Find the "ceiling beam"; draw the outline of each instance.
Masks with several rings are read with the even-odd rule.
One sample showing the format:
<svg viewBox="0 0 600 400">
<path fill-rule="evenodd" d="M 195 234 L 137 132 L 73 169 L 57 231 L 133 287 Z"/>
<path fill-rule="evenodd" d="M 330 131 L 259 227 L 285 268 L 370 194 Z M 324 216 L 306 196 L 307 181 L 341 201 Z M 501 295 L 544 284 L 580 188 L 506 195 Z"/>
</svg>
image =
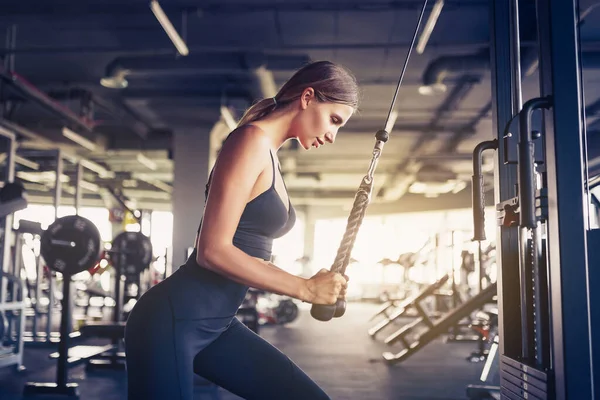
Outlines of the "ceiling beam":
<svg viewBox="0 0 600 400">
<path fill-rule="evenodd" d="M 319 4 L 313 1 L 281 2 L 258 1 L 252 2 L 221 2 L 217 1 L 205 2 L 200 6 L 191 2 L 187 4 L 167 2 L 161 6 L 167 14 L 180 14 L 184 13 L 199 18 L 204 14 L 223 14 L 228 15 L 261 12 L 283 12 L 304 11 L 320 13 L 333 11 L 376 12 L 399 10 L 407 10 L 411 11 L 422 5 L 422 0 L 386 1 L 356 1 L 332 2 L 326 2 Z M 148 13 L 148 6 L 146 2 L 129 3 L 125 2 L 85 4 L 68 2 L 54 2 L 50 3 L 42 2 L 33 7 L 26 3 L 16 3 L 3 5 L 2 17 L 46 17 L 51 14 L 54 19 L 77 17 L 84 17 L 100 15 L 107 16 L 142 15 Z M 445 6 L 449 11 L 453 8 L 488 8 L 488 0 L 445 0 Z"/>
</svg>

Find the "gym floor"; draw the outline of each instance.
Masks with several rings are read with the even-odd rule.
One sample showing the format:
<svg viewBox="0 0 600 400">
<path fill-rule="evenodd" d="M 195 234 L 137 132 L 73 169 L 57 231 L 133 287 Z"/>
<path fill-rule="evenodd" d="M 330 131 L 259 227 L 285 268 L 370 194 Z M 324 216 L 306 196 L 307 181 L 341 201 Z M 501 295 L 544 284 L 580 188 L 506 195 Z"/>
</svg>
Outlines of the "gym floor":
<svg viewBox="0 0 600 400">
<path fill-rule="evenodd" d="M 332 399 L 363 400 L 452 400 L 465 399 L 465 388 L 468 384 L 477 383 L 483 364 L 466 362 L 466 357 L 476 348 L 474 343 L 447 343 L 442 339 L 437 340 L 400 364 L 388 366 L 381 362 L 381 353 L 386 350 L 396 351 L 379 341 L 371 340 L 366 331 L 371 324 L 368 320 L 378 305 L 350 303 L 346 314 L 343 318 L 324 323 L 312 319 L 306 306 L 302 305 L 299 319 L 286 326 L 265 326 L 261 328 L 261 335 L 285 353 L 322 386 Z M 22 390 L 26 381 L 51 382 L 56 378 L 55 362 L 47 357 L 54 349 L 26 346 L 25 355 L 26 372 L 18 373 L 8 368 L 0 371 L 0 400 L 22 400 Z M 81 400 L 113 400 L 126 398 L 126 380 L 124 371 L 86 372 L 83 364 L 70 369 L 69 380 L 79 384 Z M 194 400 L 214 399 L 198 386 Z M 239 400 L 240 398 L 222 390 L 220 400 Z"/>
</svg>

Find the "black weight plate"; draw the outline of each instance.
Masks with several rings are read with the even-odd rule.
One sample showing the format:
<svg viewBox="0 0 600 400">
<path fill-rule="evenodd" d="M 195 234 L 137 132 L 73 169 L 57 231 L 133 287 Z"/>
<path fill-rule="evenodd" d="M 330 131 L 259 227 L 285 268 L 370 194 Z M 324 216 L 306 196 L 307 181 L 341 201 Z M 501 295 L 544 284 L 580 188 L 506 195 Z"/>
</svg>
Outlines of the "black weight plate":
<svg viewBox="0 0 600 400">
<path fill-rule="evenodd" d="M 127 275 L 135 275 L 140 273 L 149 266 L 152 261 L 153 255 L 153 251 L 151 241 L 147 236 L 140 232 L 122 232 L 113 239 L 111 250 L 109 253 L 114 266 L 120 269 L 122 274 Z"/>
<path fill-rule="evenodd" d="M 58 272 L 69 275 L 73 275 L 86 270 L 94 266 L 100 259 L 102 248 L 102 242 L 100 234 L 97 227 L 89 220 L 83 217 L 75 215 L 71 215 L 59 218 L 52 223 L 41 235 L 40 252 L 49 268 Z"/>
</svg>

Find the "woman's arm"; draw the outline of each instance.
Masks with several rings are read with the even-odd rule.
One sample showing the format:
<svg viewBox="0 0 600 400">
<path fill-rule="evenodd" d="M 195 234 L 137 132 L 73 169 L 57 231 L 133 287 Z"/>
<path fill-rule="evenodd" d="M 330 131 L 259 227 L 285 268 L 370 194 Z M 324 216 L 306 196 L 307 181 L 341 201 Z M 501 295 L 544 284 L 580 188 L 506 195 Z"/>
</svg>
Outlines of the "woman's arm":
<svg viewBox="0 0 600 400">
<path fill-rule="evenodd" d="M 250 256 L 233 245 L 233 237 L 244 209 L 258 178 L 267 165 L 270 146 L 267 138 L 258 128 L 247 126 L 234 134 L 225 142 L 214 169 L 212 182 L 204 213 L 200 234 L 197 240 L 197 262 L 207 268 L 245 285 L 272 292 L 286 295 L 308 302 L 312 301 L 313 297 L 305 279 L 288 273 L 274 266 Z"/>
</svg>

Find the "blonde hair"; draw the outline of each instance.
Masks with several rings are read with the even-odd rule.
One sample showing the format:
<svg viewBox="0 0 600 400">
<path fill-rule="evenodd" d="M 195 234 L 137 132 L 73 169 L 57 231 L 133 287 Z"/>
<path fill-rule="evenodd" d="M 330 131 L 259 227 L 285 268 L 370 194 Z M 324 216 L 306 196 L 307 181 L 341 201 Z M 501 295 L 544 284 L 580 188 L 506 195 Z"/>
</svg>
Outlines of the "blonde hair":
<svg viewBox="0 0 600 400">
<path fill-rule="evenodd" d="M 358 109 L 359 97 L 358 83 L 352 73 L 343 67 L 328 61 L 320 61 L 308 64 L 299 70 L 283 85 L 275 97 L 260 100 L 248 108 L 238 123 L 238 127 L 258 120 L 264 117 L 274 110 L 287 105 L 298 99 L 306 88 L 310 87 L 314 89 L 316 99 L 321 102 L 330 102 L 348 105 L 355 109 Z"/>
</svg>

